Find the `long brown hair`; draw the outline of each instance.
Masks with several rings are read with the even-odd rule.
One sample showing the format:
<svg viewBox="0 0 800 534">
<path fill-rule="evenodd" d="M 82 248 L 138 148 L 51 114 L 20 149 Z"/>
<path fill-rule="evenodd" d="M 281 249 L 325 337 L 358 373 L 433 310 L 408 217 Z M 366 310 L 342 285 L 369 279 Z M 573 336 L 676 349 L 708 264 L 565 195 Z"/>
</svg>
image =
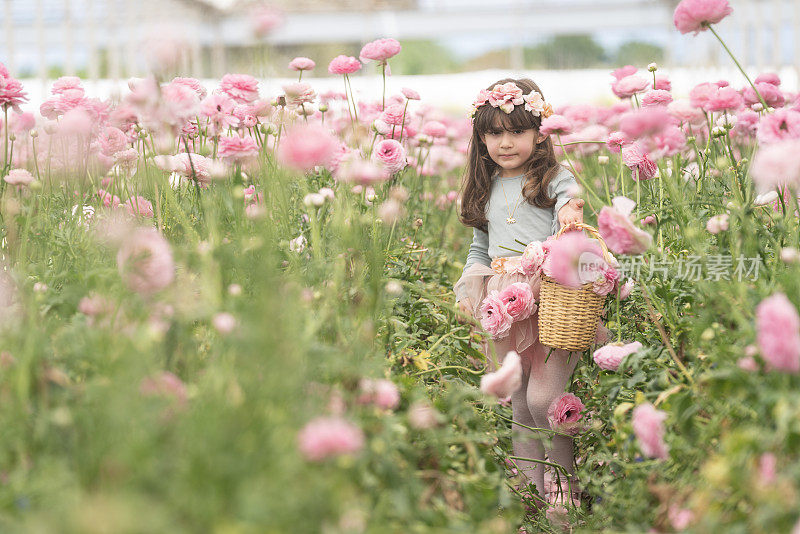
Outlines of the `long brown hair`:
<svg viewBox="0 0 800 534">
<path fill-rule="evenodd" d="M 488 230 L 488 222 L 485 211 L 491 193 L 491 177 L 501 168 L 490 157 L 482 136 L 499 125 L 507 130 L 525 130 L 533 128 L 538 133 L 542 118 L 535 116 L 521 105 L 515 106 L 512 112 L 507 114 L 499 108 L 486 104 L 478 107 L 473 120 L 473 130 L 469 145 L 468 161 L 461 189 L 461 207 L 460 220 L 464 225 L 478 228 L 484 231 Z M 556 159 L 552 140 L 548 137 L 544 141 L 535 144 L 530 158 L 525 165 L 525 179 L 522 191 L 524 197 L 529 204 L 544 208 L 555 206 L 556 199 L 549 197 L 547 191 L 550 182 L 562 168 Z M 513 82 L 526 94 L 533 90 L 541 93 L 539 87 L 531 80 L 526 78 L 520 79 L 504 78 L 490 85 L 486 90 L 491 90 L 495 85 Z"/>
</svg>

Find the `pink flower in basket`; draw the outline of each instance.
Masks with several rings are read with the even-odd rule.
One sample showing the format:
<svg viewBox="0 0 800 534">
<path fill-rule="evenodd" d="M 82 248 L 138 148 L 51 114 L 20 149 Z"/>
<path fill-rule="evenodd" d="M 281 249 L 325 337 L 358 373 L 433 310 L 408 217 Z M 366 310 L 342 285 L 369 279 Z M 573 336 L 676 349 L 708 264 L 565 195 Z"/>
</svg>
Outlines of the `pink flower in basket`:
<svg viewBox="0 0 800 534">
<path fill-rule="evenodd" d="M 602 261 L 602 252 L 598 243 L 588 238 L 582 232 L 575 231 L 566 233 L 551 243 L 543 267 L 543 273 L 554 279 L 559 283 L 569 287 L 578 288 L 592 279 L 584 279 L 584 272 L 589 260 L 593 262 Z"/>
<path fill-rule="evenodd" d="M 546 251 L 543 246 L 543 243 L 538 241 L 532 241 L 525 249 L 520 261 L 523 272 L 527 275 L 534 275 L 540 271 L 546 257 Z"/>
<path fill-rule="evenodd" d="M 500 339 L 507 336 L 514 320 L 508 312 L 505 304 L 498 291 L 494 290 L 483 300 L 480 309 L 481 316 L 480 321 L 482 327 L 495 339 Z"/>
<path fill-rule="evenodd" d="M 581 420 L 583 415 L 584 405 L 578 397 L 571 393 L 564 393 L 552 402 L 548 410 L 548 419 L 553 430 L 575 435 L 581 428 L 582 424 Z"/>
<path fill-rule="evenodd" d="M 524 282 L 517 282 L 508 286 L 499 293 L 500 300 L 505 304 L 507 313 L 512 317 L 513 321 L 520 321 L 528 318 L 533 313 L 536 306 L 534 299 L 533 292 L 529 284 Z"/>
<path fill-rule="evenodd" d="M 619 279 L 619 272 L 613 267 L 607 264 L 603 264 L 599 270 L 598 277 L 593 282 L 593 290 L 597 295 L 604 296 L 613 291 L 617 286 Z"/>
</svg>

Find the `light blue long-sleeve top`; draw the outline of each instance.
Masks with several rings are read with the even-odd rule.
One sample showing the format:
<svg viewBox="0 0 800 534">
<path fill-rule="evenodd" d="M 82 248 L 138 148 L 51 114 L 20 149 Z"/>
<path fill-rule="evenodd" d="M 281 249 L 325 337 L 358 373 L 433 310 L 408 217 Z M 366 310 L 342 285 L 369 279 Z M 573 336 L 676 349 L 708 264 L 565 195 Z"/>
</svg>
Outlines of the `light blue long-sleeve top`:
<svg viewBox="0 0 800 534">
<path fill-rule="evenodd" d="M 529 204 L 521 195 L 524 175 L 501 178 L 497 174 L 493 177 L 489 200 L 486 207 L 486 212 L 488 223 L 488 233 L 473 227 L 473 240 L 469 248 L 464 271 L 475 262 L 490 266 L 492 258 L 518 255 L 518 253 L 500 247 L 500 245 L 518 250 L 525 249 L 515 239 L 527 244 L 533 241 L 544 241 L 559 231 L 558 211 L 571 199 L 567 192 L 578 184 L 568 168 L 562 168 L 547 187 L 549 196 L 557 200 L 552 208 L 542 208 Z M 506 221 L 510 211 L 519 203 L 514 212 L 515 223 L 509 225 Z M 456 292 L 456 303 L 464 297 L 463 292 Z"/>
</svg>

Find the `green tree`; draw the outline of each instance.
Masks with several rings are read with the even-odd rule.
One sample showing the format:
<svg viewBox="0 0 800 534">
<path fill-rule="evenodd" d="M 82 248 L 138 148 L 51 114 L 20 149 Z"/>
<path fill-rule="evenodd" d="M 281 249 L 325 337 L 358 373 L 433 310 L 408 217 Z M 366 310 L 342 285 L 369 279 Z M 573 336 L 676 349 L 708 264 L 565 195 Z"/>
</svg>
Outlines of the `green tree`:
<svg viewBox="0 0 800 534">
<path fill-rule="evenodd" d="M 524 52 L 526 67 L 535 67 L 555 69 L 582 68 L 597 66 L 604 63 L 606 59 L 606 54 L 602 46 L 597 43 L 591 35 L 561 35 L 555 36 L 544 42 L 533 47 L 526 48 Z"/>
<path fill-rule="evenodd" d="M 427 40 L 401 41 L 402 51 L 389 61 L 393 73 L 407 75 L 445 73 L 455 72 L 460 69 L 461 63 L 450 50 L 435 41 Z"/>
<path fill-rule="evenodd" d="M 615 57 L 615 65 L 629 65 L 642 66 L 654 62 L 662 61 L 664 57 L 664 51 L 663 47 L 650 43 L 639 41 L 631 41 L 621 44 L 617 50 Z"/>
</svg>

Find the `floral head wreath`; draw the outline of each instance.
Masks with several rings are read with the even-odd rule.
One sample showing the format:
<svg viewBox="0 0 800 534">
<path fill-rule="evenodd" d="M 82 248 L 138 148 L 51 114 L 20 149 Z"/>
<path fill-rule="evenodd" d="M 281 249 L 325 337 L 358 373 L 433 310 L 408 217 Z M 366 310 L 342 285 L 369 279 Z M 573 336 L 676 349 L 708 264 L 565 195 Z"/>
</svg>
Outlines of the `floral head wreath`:
<svg viewBox="0 0 800 534">
<path fill-rule="evenodd" d="M 473 104 L 469 117 L 473 117 L 478 107 L 488 103 L 494 107 L 498 107 L 507 114 L 511 113 L 516 105 L 524 105 L 526 111 L 530 111 L 534 116 L 546 118 L 553 114 L 553 109 L 549 104 L 545 102 L 540 92 L 532 90 L 527 94 L 523 94 L 522 89 L 517 86 L 513 81 L 508 83 L 495 85 L 491 90 L 481 90 Z"/>
</svg>

